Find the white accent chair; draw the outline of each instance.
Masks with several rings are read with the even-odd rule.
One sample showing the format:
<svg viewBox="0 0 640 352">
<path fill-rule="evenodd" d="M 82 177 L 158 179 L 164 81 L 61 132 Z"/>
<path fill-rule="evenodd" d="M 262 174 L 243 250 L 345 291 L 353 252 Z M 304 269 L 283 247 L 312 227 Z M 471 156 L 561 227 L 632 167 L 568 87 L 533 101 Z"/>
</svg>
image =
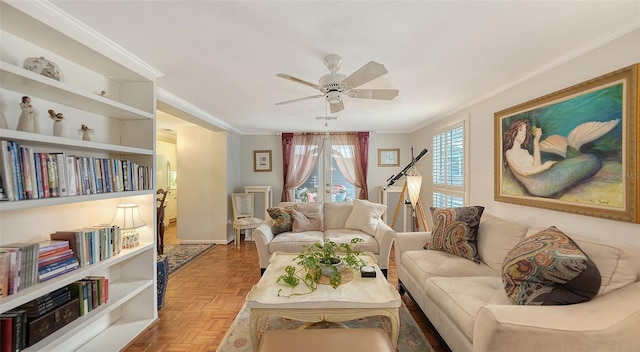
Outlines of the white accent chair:
<svg viewBox="0 0 640 352">
<path fill-rule="evenodd" d="M 254 193 L 232 193 L 232 205 L 234 218 L 233 223 L 235 242 L 238 248 L 240 245 L 241 230 L 245 230 L 245 239 L 247 236 L 247 230 L 252 230 L 258 227 L 264 220 L 259 218 L 254 217 Z"/>
</svg>

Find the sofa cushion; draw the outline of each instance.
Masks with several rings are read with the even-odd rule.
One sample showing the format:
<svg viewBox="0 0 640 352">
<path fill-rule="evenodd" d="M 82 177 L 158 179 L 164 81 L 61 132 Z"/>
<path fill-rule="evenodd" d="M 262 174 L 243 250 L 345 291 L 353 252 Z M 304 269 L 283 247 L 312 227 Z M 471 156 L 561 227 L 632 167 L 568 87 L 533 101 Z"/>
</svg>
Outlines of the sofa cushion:
<svg viewBox="0 0 640 352">
<path fill-rule="evenodd" d="M 550 227 L 545 230 L 521 240 L 506 256 L 503 266 L 503 283 L 507 294 L 513 303 L 521 305 L 541 305 L 572 304 L 587 301 L 596 295 L 600 287 L 601 278 L 597 267 L 575 242 L 561 231 L 554 227 Z"/>
<path fill-rule="evenodd" d="M 484 264 L 478 264 L 468 260 L 465 260 L 455 255 L 446 252 L 434 250 L 416 250 L 412 251 L 407 251 L 403 253 L 399 263 L 418 283 L 423 283 L 431 277 L 454 277 L 477 276 L 493 276 L 500 279 L 500 276 L 489 267 Z"/>
<path fill-rule="evenodd" d="M 494 276 L 492 277 L 434 277 L 428 280 L 425 284 L 425 292 L 434 303 L 447 317 L 469 340 L 473 342 L 473 336 L 475 320 L 481 308 L 487 305 L 511 305 L 511 302 L 504 291 L 500 277 Z"/>
<path fill-rule="evenodd" d="M 505 257 L 510 250 L 525 236 L 528 226 L 508 221 L 487 213 L 483 213 L 478 230 L 477 245 L 480 260 L 496 271 L 499 276 L 502 272 L 502 265 Z"/>
<path fill-rule="evenodd" d="M 273 253 L 279 251 L 290 253 L 298 253 L 303 250 L 302 245 L 311 245 L 316 242 L 323 242 L 323 232 L 319 231 L 306 231 L 297 233 L 289 232 L 282 233 L 274 237 L 273 240 L 268 243 L 269 253 Z"/>
<path fill-rule="evenodd" d="M 292 209 L 289 207 L 284 208 L 282 207 L 276 207 L 272 208 L 268 208 L 267 211 L 269 215 L 273 220 L 271 228 L 273 234 L 277 235 L 283 232 L 287 232 L 292 231 L 292 226 L 293 222 L 291 214 Z"/>
<path fill-rule="evenodd" d="M 480 206 L 472 206 L 468 207 L 446 208 L 430 208 L 433 220 L 433 229 L 424 249 L 440 250 L 468 259 L 480 264 L 480 260 L 477 247 L 477 233 L 484 207 Z"/>
<path fill-rule="evenodd" d="M 293 232 L 316 231 L 323 231 L 324 227 L 323 204 L 321 203 L 312 202 L 308 203 L 298 203 L 292 210 L 293 225 L 292 228 Z"/>
<path fill-rule="evenodd" d="M 376 231 L 378 221 L 386 209 L 385 205 L 362 200 L 356 199 L 353 202 L 353 207 L 351 213 L 345 223 L 345 228 L 349 229 L 358 230 L 368 233 L 370 235 L 374 236 Z"/>
<path fill-rule="evenodd" d="M 353 204 L 350 200 L 349 202 L 328 202 L 324 203 L 324 230 L 337 229 L 344 229 L 346 222 L 352 211 Z"/>
<path fill-rule="evenodd" d="M 358 230 L 344 229 L 334 229 L 330 230 L 324 230 L 324 239 L 328 239 L 338 244 L 343 243 L 349 243 L 352 249 L 363 252 L 371 252 L 375 254 L 379 254 L 379 247 L 377 242 L 374 237 L 364 232 Z M 354 238 L 359 238 L 363 240 L 363 242 L 352 244 L 349 242 Z"/>
<path fill-rule="evenodd" d="M 601 277 L 601 286 L 598 294 L 604 294 L 628 285 L 639 280 L 640 274 L 640 253 L 636 250 L 632 248 L 621 244 L 613 243 L 609 243 L 577 235 L 571 235 L 571 237 L 589 257 L 593 261 L 597 267 Z"/>
</svg>

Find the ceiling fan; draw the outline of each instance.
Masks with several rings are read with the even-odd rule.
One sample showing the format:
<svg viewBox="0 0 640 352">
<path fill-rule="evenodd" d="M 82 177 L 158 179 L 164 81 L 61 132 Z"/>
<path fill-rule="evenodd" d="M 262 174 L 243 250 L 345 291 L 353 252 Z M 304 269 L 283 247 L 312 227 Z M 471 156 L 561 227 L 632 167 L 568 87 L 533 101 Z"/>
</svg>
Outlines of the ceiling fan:
<svg viewBox="0 0 640 352">
<path fill-rule="evenodd" d="M 309 99 L 325 97 L 330 106 L 331 114 L 344 110 L 344 105 L 341 97 L 345 94 L 352 98 L 387 100 L 392 100 L 397 96 L 399 91 L 396 89 L 358 89 L 356 88 L 387 73 L 387 69 L 383 65 L 373 61 L 369 62 L 353 73 L 348 76 L 344 74 L 337 72 L 340 68 L 343 60 L 339 55 L 331 54 L 324 57 L 324 62 L 330 73 L 323 75 L 319 80 L 319 84 L 312 83 L 287 74 L 279 73 L 276 76 L 320 90 L 321 94 L 275 103 L 279 105 L 287 104 Z"/>
</svg>

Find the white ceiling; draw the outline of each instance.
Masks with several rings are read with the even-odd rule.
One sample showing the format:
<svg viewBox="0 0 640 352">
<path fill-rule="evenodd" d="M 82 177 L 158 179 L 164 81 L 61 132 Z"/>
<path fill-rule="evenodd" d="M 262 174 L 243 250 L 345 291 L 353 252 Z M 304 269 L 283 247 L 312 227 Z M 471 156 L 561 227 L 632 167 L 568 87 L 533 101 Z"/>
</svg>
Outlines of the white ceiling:
<svg viewBox="0 0 640 352">
<path fill-rule="evenodd" d="M 381 132 L 409 132 L 464 108 L 640 26 L 640 1 L 252 1 L 65 1 L 52 1 L 58 6 L 139 57 L 164 74 L 158 83 L 159 87 L 193 105 L 242 134 L 260 134 L 288 131 L 342 131 L 365 130 Z M 339 54 L 345 59 L 340 72 L 348 75 L 371 60 L 384 64 L 389 73 L 366 84 L 361 88 L 399 88 L 399 96 L 391 101 L 344 98 L 345 110 L 337 114 L 337 121 L 315 120 L 316 116 L 325 116 L 326 106 L 324 99 L 312 99 L 292 104 L 276 106 L 277 102 L 319 94 L 313 88 L 276 77 L 276 73 L 286 73 L 314 83 L 327 71 L 322 58 L 331 53 Z M 159 128 L 165 128 L 163 118 L 158 121 Z"/>
</svg>

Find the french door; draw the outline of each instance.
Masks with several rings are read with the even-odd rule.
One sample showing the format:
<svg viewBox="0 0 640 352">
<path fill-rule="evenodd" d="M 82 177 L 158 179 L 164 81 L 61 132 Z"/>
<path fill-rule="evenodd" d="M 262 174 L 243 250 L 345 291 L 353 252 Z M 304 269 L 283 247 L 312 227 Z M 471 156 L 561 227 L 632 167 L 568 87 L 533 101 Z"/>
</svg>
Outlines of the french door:
<svg viewBox="0 0 640 352">
<path fill-rule="evenodd" d="M 354 185 L 347 181 L 340 168 L 345 168 L 345 164 L 352 165 L 354 156 L 354 148 L 350 146 L 331 145 L 330 137 L 326 134 L 324 145 L 315 167 L 311 174 L 301 186 L 295 189 L 294 198 L 296 202 L 314 202 L 347 201 L 352 200 L 356 198 L 356 189 Z"/>
</svg>

